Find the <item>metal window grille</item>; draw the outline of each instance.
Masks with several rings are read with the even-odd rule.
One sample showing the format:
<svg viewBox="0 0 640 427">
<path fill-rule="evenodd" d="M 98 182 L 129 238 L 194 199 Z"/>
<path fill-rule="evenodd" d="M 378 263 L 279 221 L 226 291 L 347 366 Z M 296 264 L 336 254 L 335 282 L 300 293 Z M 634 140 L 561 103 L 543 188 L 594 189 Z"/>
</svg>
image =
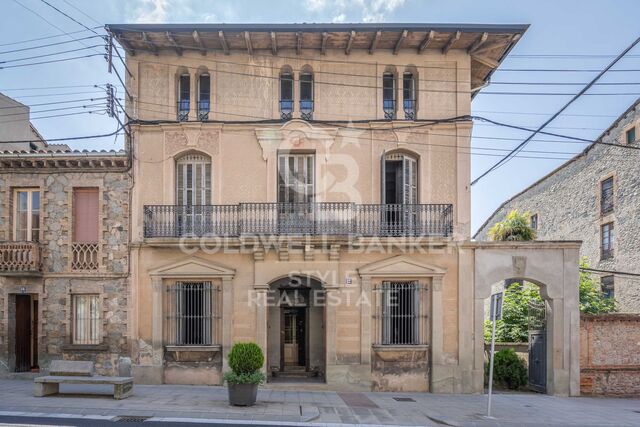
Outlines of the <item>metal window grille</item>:
<svg viewBox="0 0 640 427">
<path fill-rule="evenodd" d="M 387 120 L 391 120 L 395 119 L 395 108 L 396 110 L 395 101 L 395 75 L 392 73 L 383 73 L 383 108 L 384 118 Z"/>
<path fill-rule="evenodd" d="M 218 309 L 217 288 L 213 287 L 211 282 L 177 282 L 167 288 L 168 298 L 167 330 L 166 345 L 189 345 L 206 346 L 214 344 L 214 323 Z"/>
<path fill-rule="evenodd" d="M 381 315 L 382 325 L 382 345 L 414 345 L 421 344 L 420 333 L 420 301 L 421 297 L 420 292 L 420 287 L 418 281 L 412 281 L 394 282 L 386 281 L 382 283 L 382 311 Z"/>
<path fill-rule="evenodd" d="M 404 73 L 403 78 L 403 108 L 406 120 L 415 120 L 416 116 L 416 105 L 415 82 L 414 77 L 412 73 Z"/>
<path fill-rule="evenodd" d="M 206 121 L 209 119 L 210 105 L 210 74 L 202 74 L 199 78 L 199 89 L 198 112 L 198 120 L 202 121 Z"/>
<path fill-rule="evenodd" d="M 613 178 L 609 178 L 601 182 L 601 211 L 602 215 L 609 214 L 607 213 L 613 212 L 614 208 L 613 187 Z"/>
<path fill-rule="evenodd" d="M 280 76 L 280 112 L 282 120 L 288 120 L 292 119 L 293 107 L 293 75 L 289 73 L 282 73 Z"/>
<path fill-rule="evenodd" d="M 190 107 L 190 77 L 188 74 L 184 74 L 179 77 L 179 97 L 177 105 L 178 113 L 178 121 L 187 121 L 188 119 Z"/>
<path fill-rule="evenodd" d="M 72 299 L 73 309 L 73 327 L 72 340 L 73 344 L 88 345 L 96 345 L 101 343 L 100 332 L 100 320 L 99 295 L 73 295 Z"/>
</svg>

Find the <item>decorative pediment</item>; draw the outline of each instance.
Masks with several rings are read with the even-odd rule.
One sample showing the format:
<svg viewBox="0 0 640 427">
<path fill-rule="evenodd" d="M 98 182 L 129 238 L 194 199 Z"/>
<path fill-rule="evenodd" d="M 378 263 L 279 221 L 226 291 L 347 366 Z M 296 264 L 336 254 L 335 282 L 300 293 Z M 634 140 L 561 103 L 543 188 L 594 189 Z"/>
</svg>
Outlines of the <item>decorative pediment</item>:
<svg viewBox="0 0 640 427">
<path fill-rule="evenodd" d="M 194 277 L 202 278 L 213 277 L 233 277 L 235 274 L 235 270 L 197 257 L 190 257 L 180 261 L 160 267 L 149 272 L 151 276 L 166 278 L 177 277 L 183 278 Z"/>
<path fill-rule="evenodd" d="M 318 126 L 314 126 L 310 123 L 303 120 L 295 119 L 286 122 L 279 128 L 263 128 L 255 130 L 256 136 L 263 153 L 263 158 L 265 161 L 278 150 L 315 149 L 327 156 L 335 140 L 337 132 L 337 128 L 331 128 Z"/>
<path fill-rule="evenodd" d="M 358 269 L 358 272 L 361 277 L 425 277 L 442 276 L 446 273 L 446 269 L 436 266 L 420 262 L 415 259 L 402 255 L 401 255 L 368 264 Z"/>
</svg>

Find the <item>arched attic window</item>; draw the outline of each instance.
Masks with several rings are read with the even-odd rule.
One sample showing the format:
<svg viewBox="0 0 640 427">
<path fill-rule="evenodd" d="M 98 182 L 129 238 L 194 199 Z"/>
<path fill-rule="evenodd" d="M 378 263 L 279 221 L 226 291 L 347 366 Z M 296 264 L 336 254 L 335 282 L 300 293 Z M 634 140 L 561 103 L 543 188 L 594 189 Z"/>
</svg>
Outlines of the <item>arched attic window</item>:
<svg viewBox="0 0 640 427">
<path fill-rule="evenodd" d="M 395 70 L 391 68 L 387 68 L 383 74 L 383 108 L 384 118 L 387 120 L 392 120 L 396 118 L 396 74 Z"/>
<path fill-rule="evenodd" d="M 211 205 L 211 161 L 209 157 L 203 154 L 197 153 L 190 153 L 179 157 L 176 161 L 176 199 L 177 205 L 185 206 Z"/>
<path fill-rule="evenodd" d="M 207 70 L 204 70 L 198 74 L 198 120 L 205 121 L 209 119 L 210 108 L 211 104 L 211 76 Z"/>
<path fill-rule="evenodd" d="M 301 71 L 299 83 L 300 87 L 300 115 L 303 120 L 313 120 L 314 96 L 313 71 L 310 66 L 304 66 Z"/>
<path fill-rule="evenodd" d="M 178 92 L 177 111 L 178 121 L 188 121 L 189 112 L 190 108 L 190 76 L 188 72 L 184 71 L 179 73 L 178 78 Z"/>
<path fill-rule="evenodd" d="M 282 120 L 290 120 L 292 117 L 294 100 L 293 99 L 294 84 L 293 73 L 290 67 L 286 66 L 280 70 L 280 99 L 279 103 L 280 115 Z"/>
<path fill-rule="evenodd" d="M 417 108 L 417 74 L 416 70 L 409 68 L 403 74 L 403 88 L 402 86 L 403 102 L 404 118 L 408 120 L 415 120 Z"/>
</svg>

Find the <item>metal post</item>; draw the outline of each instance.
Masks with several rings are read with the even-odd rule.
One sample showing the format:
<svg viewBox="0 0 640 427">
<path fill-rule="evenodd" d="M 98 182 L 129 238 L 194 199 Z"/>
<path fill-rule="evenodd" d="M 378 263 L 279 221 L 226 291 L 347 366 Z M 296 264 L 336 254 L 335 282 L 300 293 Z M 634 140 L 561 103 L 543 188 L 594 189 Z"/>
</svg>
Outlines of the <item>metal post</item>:
<svg viewBox="0 0 640 427">
<path fill-rule="evenodd" d="M 488 394 L 487 413 L 487 417 L 490 418 L 491 416 L 492 390 L 494 360 L 495 333 L 496 325 L 497 296 L 498 295 L 492 295 L 491 298 L 492 302 L 491 307 L 492 329 L 490 356 Z"/>
</svg>

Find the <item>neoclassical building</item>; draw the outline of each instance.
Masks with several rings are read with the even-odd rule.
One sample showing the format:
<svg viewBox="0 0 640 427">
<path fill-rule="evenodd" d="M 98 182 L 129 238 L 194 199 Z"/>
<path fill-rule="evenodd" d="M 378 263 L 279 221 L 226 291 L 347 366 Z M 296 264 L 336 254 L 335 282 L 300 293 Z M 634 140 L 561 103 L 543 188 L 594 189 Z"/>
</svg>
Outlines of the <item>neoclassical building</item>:
<svg viewBox="0 0 640 427">
<path fill-rule="evenodd" d="M 550 393 L 577 394 L 577 339 L 573 309 L 577 302 L 577 243 L 532 244 L 524 248 L 470 243 L 470 105 L 473 97 L 526 30 L 526 26 L 491 25 L 369 24 L 263 24 L 107 25 L 107 30 L 127 54 L 126 109 L 130 120 L 134 183 L 131 208 L 131 349 L 138 383 L 221 384 L 228 351 L 234 342 L 255 341 L 265 350 L 269 382 L 303 378 L 336 389 L 479 392 L 483 386 L 482 305 L 494 281 L 521 275 L 548 287 L 555 333 L 550 341 Z M 476 257 L 494 260 L 496 268 L 485 272 Z M 555 265 L 552 277 L 544 269 Z"/>
</svg>

